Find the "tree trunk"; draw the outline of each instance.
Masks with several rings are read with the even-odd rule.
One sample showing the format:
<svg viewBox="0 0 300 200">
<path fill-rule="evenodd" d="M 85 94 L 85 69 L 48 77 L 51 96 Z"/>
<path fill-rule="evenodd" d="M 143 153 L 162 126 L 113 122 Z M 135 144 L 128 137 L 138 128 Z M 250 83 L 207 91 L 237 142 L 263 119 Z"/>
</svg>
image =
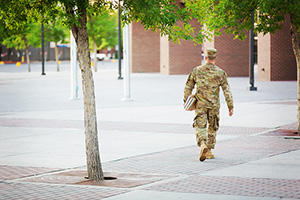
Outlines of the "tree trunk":
<svg viewBox="0 0 300 200">
<path fill-rule="evenodd" d="M 94 83 L 93 76 L 91 68 L 91 61 L 89 49 L 89 42 L 87 33 L 86 22 L 86 9 L 81 9 L 81 17 L 80 26 L 72 25 L 71 29 L 75 39 L 77 45 L 78 59 L 79 65 L 81 70 L 82 78 L 82 84 L 84 104 L 84 115 L 85 137 L 86 152 L 87 162 L 88 179 L 99 181 L 104 179 L 100 158 L 98 141 L 97 130 L 97 123 L 96 110 L 94 88 Z"/>
<path fill-rule="evenodd" d="M 59 56 L 58 52 L 59 54 L 58 49 L 57 42 L 55 42 L 55 55 L 57 66 L 57 71 L 59 71 L 59 61 L 58 54 Z"/>
<path fill-rule="evenodd" d="M 297 29 L 293 23 L 293 16 L 291 13 L 291 22 L 290 29 L 292 37 L 292 43 L 294 54 L 296 59 L 297 67 L 297 106 L 298 104 L 297 116 L 298 134 L 300 133 L 300 53 L 299 38 L 299 34 L 297 30 Z"/>
<path fill-rule="evenodd" d="M 94 62 L 94 71 L 97 72 L 97 44 L 95 40 L 96 39 L 93 39 L 94 45 L 94 51 L 95 55 Z"/>
<path fill-rule="evenodd" d="M 31 72 L 30 63 L 29 49 L 29 48 L 27 45 L 25 49 L 26 51 L 26 58 L 28 66 L 28 72 Z"/>
</svg>

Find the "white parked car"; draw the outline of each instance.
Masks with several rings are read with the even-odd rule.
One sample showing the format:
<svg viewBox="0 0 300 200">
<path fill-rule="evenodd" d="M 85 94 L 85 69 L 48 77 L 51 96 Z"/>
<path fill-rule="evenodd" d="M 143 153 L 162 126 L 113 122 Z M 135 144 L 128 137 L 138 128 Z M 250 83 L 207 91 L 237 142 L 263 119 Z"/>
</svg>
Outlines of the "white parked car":
<svg viewBox="0 0 300 200">
<path fill-rule="evenodd" d="M 106 58 L 106 54 L 102 53 L 97 53 L 96 56 L 99 61 L 102 61 Z M 95 58 L 95 54 L 93 53 L 91 53 L 91 59 L 94 59 Z"/>
</svg>

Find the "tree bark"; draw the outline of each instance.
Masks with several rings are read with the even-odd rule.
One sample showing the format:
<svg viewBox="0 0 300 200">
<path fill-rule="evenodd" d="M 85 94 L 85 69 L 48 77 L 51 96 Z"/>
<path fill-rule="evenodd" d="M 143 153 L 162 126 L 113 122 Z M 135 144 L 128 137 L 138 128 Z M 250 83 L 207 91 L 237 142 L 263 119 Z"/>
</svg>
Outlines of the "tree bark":
<svg viewBox="0 0 300 200">
<path fill-rule="evenodd" d="M 86 152 L 87 162 L 88 179 L 99 181 L 104 179 L 100 158 L 98 141 L 97 130 L 97 123 L 96 110 L 94 88 L 94 83 L 93 76 L 91 68 L 91 61 L 89 49 L 89 44 L 86 25 L 86 9 L 81 9 L 81 18 L 79 26 L 74 25 L 70 26 L 77 45 L 78 59 L 79 65 L 81 70 L 82 78 L 82 84 L 84 104 L 84 115 L 85 137 Z"/>
<path fill-rule="evenodd" d="M 94 47 L 94 53 L 95 55 L 94 60 L 94 64 L 93 62 L 94 66 L 93 64 L 94 70 L 96 73 L 97 71 L 97 44 L 94 38 L 93 37 Z"/>
<path fill-rule="evenodd" d="M 30 63 L 29 49 L 29 46 L 26 46 L 25 50 L 26 52 L 26 58 L 28 66 L 28 72 L 31 72 Z"/>
<path fill-rule="evenodd" d="M 26 57 L 27 61 L 28 71 L 29 73 L 31 71 L 30 67 L 30 63 L 29 50 L 29 46 L 25 37 L 24 35 L 23 40 L 25 45 Z"/>
<path fill-rule="evenodd" d="M 57 71 L 59 71 L 59 63 L 58 52 L 59 54 L 58 49 L 57 42 L 55 42 L 55 55 L 57 66 Z"/>
<path fill-rule="evenodd" d="M 292 43 L 294 54 L 296 59 L 297 67 L 297 103 L 298 107 L 297 112 L 297 118 L 298 132 L 299 135 L 300 131 L 300 53 L 299 38 L 299 34 L 297 29 L 293 23 L 293 14 L 290 15 L 291 19 L 290 29 L 292 37 Z"/>
</svg>

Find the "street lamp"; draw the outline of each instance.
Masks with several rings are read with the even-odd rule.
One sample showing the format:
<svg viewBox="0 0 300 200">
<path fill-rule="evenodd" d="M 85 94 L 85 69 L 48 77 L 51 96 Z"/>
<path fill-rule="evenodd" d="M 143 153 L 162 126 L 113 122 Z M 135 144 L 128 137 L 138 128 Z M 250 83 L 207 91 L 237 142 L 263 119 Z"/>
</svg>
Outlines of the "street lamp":
<svg viewBox="0 0 300 200">
<path fill-rule="evenodd" d="M 42 50 L 42 74 L 40 75 L 46 75 L 45 70 L 45 62 L 44 57 L 45 53 L 44 44 L 44 26 L 42 22 L 41 27 L 41 36 Z"/>
<path fill-rule="evenodd" d="M 254 26 L 251 30 L 250 35 L 250 83 L 249 90 L 252 91 L 257 91 L 257 87 L 254 87 Z M 253 25 L 254 23 L 254 12 L 253 10 L 251 14 L 252 15 Z"/>
</svg>

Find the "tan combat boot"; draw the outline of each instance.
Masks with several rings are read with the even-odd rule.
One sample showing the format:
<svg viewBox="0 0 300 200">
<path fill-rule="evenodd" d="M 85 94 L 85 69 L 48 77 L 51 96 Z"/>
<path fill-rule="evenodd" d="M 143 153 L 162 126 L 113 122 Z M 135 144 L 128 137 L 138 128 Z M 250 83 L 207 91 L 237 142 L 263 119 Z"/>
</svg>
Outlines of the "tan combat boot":
<svg viewBox="0 0 300 200">
<path fill-rule="evenodd" d="M 211 152 L 211 148 L 210 150 L 209 148 L 206 154 L 206 159 L 213 159 L 214 158 L 214 154 Z"/>
<path fill-rule="evenodd" d="M 199 156 L 199 159 L 202 163 L 206 158 L 206 154 L 208 150 L 208 149 L 205 143 L 203 142 L 205 141 L 201 141 L 201 148 Z"/>
</svg>

